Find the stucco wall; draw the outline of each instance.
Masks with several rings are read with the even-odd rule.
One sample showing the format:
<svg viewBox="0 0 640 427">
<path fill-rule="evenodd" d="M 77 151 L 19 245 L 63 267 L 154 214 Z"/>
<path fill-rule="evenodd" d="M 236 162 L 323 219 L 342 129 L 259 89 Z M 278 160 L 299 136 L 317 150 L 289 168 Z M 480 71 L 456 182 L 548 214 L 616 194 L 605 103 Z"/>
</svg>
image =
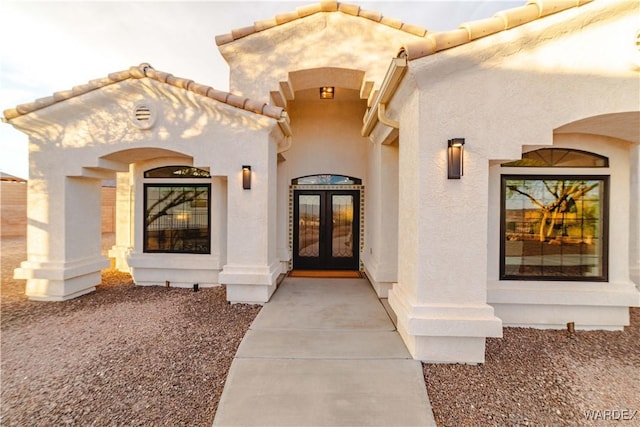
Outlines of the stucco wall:
<svg viewBox="0 0 640 427">
<path fill-rule="evenodd" d="M 369 142 L 367 146 L 368 168 L 367 172 L 368 176 L 366 198 L 367 205 L 365 227 L 365 242 L 361 256 L 367 276 L 377 293 L 381 297 L 387 297 L 392 284 L 397 281 L 398 273 L 397 269 L 398 253 L 398 182 L 399 178 L 398 163 L 399 148 L 397 139 L 391 144 L 382 144 L 378 142 Z"/>
<path fill-rule="evenodd" d="M 631 148 L 631 173 L 630 196 L 631 204 L 630 227 L 630 260 L 631 278 L 640 290 L 640 146 L 635 146 Z"/>
<path fill-rule="evenodd" d="M 523 146 L 552 144 L 555 129 L 574 121 L 600 115 L 638 110 L 638 73 L 633 64 L 636 53 L 631 50 L 637 29 L 634 21 L 633 6 L 619 1 L 612 9 L 595 2 L 571 10 L 410 63 L 410 72 L 420 90 L 420 120 L 414 125 L 420 127 L 418 152 L 415 157 L 420 159 L 419 174 L 421 207 L 419 217 L 421 242 L 426 242 L 420 252 L 423 259 L 428 260 L 417 280 L 422 283 L 440 283 L 442 286 L 422 286 L 417 298 L 457 299 L 461 295 L 476 301 L 484 299 L 480 278 L 487 275 L 486 213 L 488 208 L 487 189 L 493 187 L 487 178 L 489 160 L 520 158 Z M 446 180 L 446 142 L 453 137 L 466 137 L 464 156 L 464 177 L 460 180 Z M 628 222 L 628 207 L 618 219 L 612 215 L 612 221 Z M 619 166 L 626 170 L 617 173 L 628 173 L 628 160 Z M 401 155 L 401 170 L 411 166 L 403 164 Z M 618 236 L 628 241 L 628 234 Z"/>
<path fill-rule="evenodd" d="M 419 39 L 414 35 L 386 26 L 365 18 L 356 17 L 341 12 L 319 13 L 259 32 L 219 47 L 220 51 L 230 65 L 230 90 L 235 93 L 239 93 L 254 99 L 267 99 L 270 91 L 277 91 L 279 82 L 288 82 L 288 72 L 325 67 L 339 67 L 360 70 L 366 73 L 364 80 L 380 84 L 384 76 L 390 59 L 395 56 L 399 48 L 406 42 Z"/>
<path fill-rule="evenodd" d="M 331 173 L 357 177 L 366 181 L 366 145 L 368 141 L 359 134 L 366 105 L 366 100 L 360 100 L 356 91 L 346 90 L 338 92 L 335 100 L 318 100 L 317 91 L 312 89 L 309 94 L 311 99 L 300 96 L 300 100 L 291 101 L 288 109 L 291 120 L 291 126 L 293 134 L 291 148 L 283 154 L 286 159 L 286 172 L 282 170 L 289 180 L 301 176 L 326 173 Z"/>
</svg>

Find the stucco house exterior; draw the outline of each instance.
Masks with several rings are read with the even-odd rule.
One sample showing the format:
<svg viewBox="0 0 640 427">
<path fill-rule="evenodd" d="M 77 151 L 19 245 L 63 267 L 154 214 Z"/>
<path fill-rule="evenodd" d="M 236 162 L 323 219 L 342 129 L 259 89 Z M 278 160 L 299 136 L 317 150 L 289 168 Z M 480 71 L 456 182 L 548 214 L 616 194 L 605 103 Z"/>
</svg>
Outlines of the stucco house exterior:
<svg viewBox="0 0 640 427">
<path fill-rule="evenodd" d="M 361 270 L 381 298 L 387 298 L 397 317 L 397 328 L 414 358 L 434 362 L 483 363 L 486 337 L 501 337 L 503 325 L 564 329 L 569 321 L 584 329 L 620 329 L 629 323 L 629 307 L 640 305 L 640 210 L 640 50 L 639 3 L 627 1 L 535 0 L 487 19 L 463 24 L 456 30 L 435 33 L 350 4 L 324 1 L 216 37 L 217 47 L 230 66 L 230 92 L 224 92 L 143 64 L 4 112 L 4 120 L 30 136 L 30 172 L 28 200 L 28 258 L 14 274 L 26 281 L 26 294 L 34 300 L 66 300 L 92 291 L 100 282 L 100 270 L 110 265 L 100 249 L 100 182 L 117 178 L 116 243 L 110 251 L 118 269 L 131 273 L 137 285 L 204 286 L 226 285 L 230 302 L 265 303 L 276 289 L 279 276 L 293 270 Z"/>
</svg>

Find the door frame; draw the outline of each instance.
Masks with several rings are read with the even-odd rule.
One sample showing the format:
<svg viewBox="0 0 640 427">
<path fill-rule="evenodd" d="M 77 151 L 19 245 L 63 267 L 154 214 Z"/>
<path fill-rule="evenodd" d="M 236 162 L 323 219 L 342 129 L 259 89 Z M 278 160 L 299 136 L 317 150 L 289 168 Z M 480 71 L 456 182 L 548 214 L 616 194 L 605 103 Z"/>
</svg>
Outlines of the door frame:
<svg viewBox="0 0 640 427">
<path fill-rule="evenodd" d="M 360 254 L 364 246 L 364 185 L 290 185 L 289 190 L 289 250 L 291 255 L 289 262 L 288 270 L 290 271 L 296 267 L 293 262 L 294 254 L 294 224 L 294 205 L 295 201 L 294 196 L 294 192 L 298 190 L 323 191 L 359 191 L 359 230 L 354 231 L 358 233 L 359 241 L 356 254 L 357 258 L 358 271 L 363 271 L 363 266 Z"/>
</svg>

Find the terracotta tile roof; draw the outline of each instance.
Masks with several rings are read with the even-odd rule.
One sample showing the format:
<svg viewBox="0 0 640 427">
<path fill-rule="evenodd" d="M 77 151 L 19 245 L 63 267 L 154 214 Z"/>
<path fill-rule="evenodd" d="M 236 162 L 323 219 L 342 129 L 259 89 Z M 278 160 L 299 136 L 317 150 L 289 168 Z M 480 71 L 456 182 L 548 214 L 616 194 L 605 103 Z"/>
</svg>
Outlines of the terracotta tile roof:
<svg viewBox="0 0 640 427">
<path fill-rule="evenodd" d="M 186 90 L 244 110 L 276 119 L 286 119 L 287 115 L 283 108 L 270 105 L 263 102 L 253 100 L 215 89 L 209 86 L 197 83 L 188 79 L 176 77 L 171 74 L 154 69 L 151 65 L 144 63 L 123 71 L 112 73 L 104 78 L 93 80 L 85 84 L 74 87 L 70 90 L 56 92 L 51 96 L 28 103 L 4 111 L 4 122 L 15 118 L 50 106 L 57 103 L 124 80 L 148 78 Z"/>
<path fill-rule="evenodd" d="M 441 32 L 430 32 L 419 26 L 404 23 L 399 20 L 382 16 L 380 12 L 365 10 L 356 5 L 343 3 L 335 1 L 322 1 L 318 3 L 299 7 L 294 11 L 277 15 L 273 18 L 255 22 L 253 25 L 232 30 L 231 33 L 215 36 L 216 44 L 220 46 L 259 32 L 299 19 L 321 12 L 339 12 L 368 19 L 409 33 L 424 38 L 408 44 L 402 48 L 409 60 L 427 56 L 439 51 L 447 49 L 536 20 L 542 17 L 585 4 L 594 0 L 530 0 L 523 6 L 509 9 L 499 12 L 491 18 L 473 21 L 460 25 L 458 29 Z"/>
<path fill-rule="evenodd" d="M 465 44 L 477 39 L 513 28 L 552 14 L 588 3 L 594 0 L 530 0 L 523 6 L 509 9 L 499 12 L 490 18 L 468 22 L 460 25 L 458 29 L 441 32 L 428 32 L 422 39 L 403 46 L 400 53 L 406 55 L 407 59 L 411 60 L 431 55 L 437 52 Z"/>
<path fill-rule="evenodd" d="M 427 30 L 419 26 L 404 23 L 397 19 L 384 17 L 380 12 L 365 10 L 356 5 L 343 3 L 335 1 L 322 1 L 318 3 L 299 7 L 294 11 L 277 15 L 273 18 L 256 22 L 250 26 L 232 30 L 231 33 L 216 36 L 215 41 L 218 46 L 226 44 L 255 33 L 263 31 L 289 22 L 322 12 L 339 12 L 371 20 L 390 27 L 421 37 L 427 35 Z"/>
</svg>

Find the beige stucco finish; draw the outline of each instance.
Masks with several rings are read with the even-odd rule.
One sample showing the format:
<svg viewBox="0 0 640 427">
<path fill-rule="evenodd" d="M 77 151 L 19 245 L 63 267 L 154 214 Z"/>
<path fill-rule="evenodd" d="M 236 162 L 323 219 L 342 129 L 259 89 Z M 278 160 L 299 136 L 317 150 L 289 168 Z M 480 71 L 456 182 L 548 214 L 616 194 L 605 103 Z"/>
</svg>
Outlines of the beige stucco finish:
<svg viewBox="0 0 640 427">
<path fill-rule="evenodd" d="M 375 88 L 379 87 L 387 68 L 388 62 L 403 44 L 421 38 L 411 34 L 367 19 L 338 12 L 321 12 L 252 35 L 218 47 L 230 67 L 230 90 L 255 99 L 266 99 L 270 91 L 279 91 L 279 84 L 290 86 L 284 92 L 285 98 L 299 90 L 329 85 L 359 90 L 365 81 L 373 82 Z M 331 68 L 354 70 L 345 73 L 327 72 L 314 73 L 310 71 L 290 77 L 290 73 Z M 364 79 L 359 81 L 353 76 L 353 71 L 364 73 Z"/>
<path fill-rule="evenodd" d="M 401 47 L 424 40 L 421 36 L 339 10 L 337 4 L 324 2 L 319 7 L 335 5 L 336 11 L 319 11 L 258 30 L 256 26 L 237 30 L 218 47 L 230 66 L 231 95 L 182 79 L 142 67 L 89 89 L 60 93 L 47 101 L 10 111 L 10 123 L 30 136 L 28 258 L 15 273 L 27 281 L 27 293 L 32 299 L 63 300 L 91 291 L 100 280 L 100 269 L 109 264 L 100 252 L 100 184 L 103 179 L 117 179 L 116 243 L 110 253 L 119 269 L 131 272 L 139 285 L 206 286 L 227 285 L 227 298 L 233 302 L 266 303 L 276 289 L 277 277 L 292 267 L 291 179 L 314 174 L 348 175 L 362 180 L 364 195 L 363 233 L 358 260 L 379 296 L 387 296 L 398 320 L 398 329 L 413 358 L 434 362 L 483 363 L 486 337 L 501 337 L 503 325 L 558 327 L 571 320 L 580 328 L 619 329 L 628 323 L 628 307 L 640 305 L 638 289 L 640 220 L 638 207 L 640 55 L 637 49 L 637 2 L 594 2 L 540 18 L 539 2 L 507 13 L 512 21 L 525 12 L 525 24 L 470 41 L 467 27 L 430 38 L 446 44 L 423 57 L 396 57 Z M 609 169 L 580 173 L 609 175 L 611 185 L 609 281 L 605 282 L 507 282 L 498 278 L 501 162 L 519 159 L 523 152 L 546 146 L 584 149 L 610 158 Z M 193 165 L 211 173 L 211 253 L 204 255 L 144 253 L 143 245 L 145 169 L 174 164 Z M 447 179 L 446 146 L 450 138 L 465 137 L 464 176 L 459 180 Z M 252 189 L 242 190 L 241 165 L 252 165 Z M 151 109 L 151 120 L 137 123 L 133 112 L 141 105 Z M 336 87 L 334 100 L 318 100 L 320 85 Z M 502 18 L 472 26 L 473 33 Z M 568 173 L 556 168 L 535 173 Z"/>
<path fill-rule="evenodd" d="M 489 162 L 519 158 L 525 146 L 559 144 L 568 139 L 554 136 L 555 130 L 571 123 L 612 113 L 619 124 L 616 136 L 626 136 L 637 124 L 639 72 L 634 63 L 638 53 L 632 49 L 637 29 L 634 23 L 636 7 L 629 2 L 615 2 L 609 6 L 596 2 L 443 52 L 410 62 L 407 76 L 392 103 L 400 124 L 399 252 L 398 281 L 390 293 L 390 303 L 398 315 L 399 329 L 415 358 L 437 361 L 455 361 L 460 359 L 458 351 L 464 351 L 469 360 L 483 361 L 483 337 L 500 335 L 500 316 L 507 309 L 501 304 L 496 312 L 490 304 L 508 296 L 493 285 L 497 260 L 495 227 L 496 215 L 495 179 L 491 179 Z M 570 136 L 573 143 L 616 158 L 623 156 L 612 175 L 620 184 L 616 190 L 611 241 L 619 239 L 621 261 L 610 258 L 612 270 L 609 284 L 599 286 L 599 292 L 610 295 L 612 313 L 586 315 L 584 295 L 592 291 L 592 285 L 574 286 L 554 302 L 565 308 L 563 316 L 546 320 L 542 311 L 538 311 L 540 321 L 546 325 L 559 327 L 567 318 L 580 319 L 583 327 L 620 327 L 627 323 L 626 306 L 640 304 L 638 292 L 629 280 L 628 254 L 629 194 L 629 150 L 637 141 L 592 145 L 593 136 Z M 466 137 L 463 179 L 447 181 L 446 160 L 446 141 L 455 137 Z M 581 131 L 586 134 L 606 131 L 600 119 L 589 126 L 582 122 Z M 520 323 L 512 317 L 530 317 L 528 311 L 515 307 L 506 323 Z M 552 285 L 530 285 L 538 296 Z M 523 297 L 520 302 L 534 308 L 540 300 Z M 628 147 L 621 152 L 609 150 L 617 144 Z"/>
<path fill-rule="evenodd" d="M 275 120 L 239 109 L 151 79 L 127 80 L 87 94 L 68 103 L 60 104 L 14 120 L 13 124 L 30 135 L 31 146 L 30 163 L 28 237 L 28 259 L 16 272 L 17 277 L 27 279 L 27 295 L 35 299 L 57 300 L 69 298 L 92 290 L 100 281 L 100 270 L 109 264 L 100 254 L 100 214 L 94 215 L 95 202 L 99 212 L 101 180 L 118 177 L 118 234 L 112 254 L 118 261 L 119 268 L 133 272 L 137 284 L 163 284 L 167 281 L 179 286 L 219 284 L 219 274 L 225 275 L 226 282 L 244 286 L 259 283 L 262 295 L 253 302 L 263 301 L 275 287 L 275 279 L 279 271 L 275 255 L 275 241 L 269 231 L 275 223 L 275 164 L 277 144 L 284 137 Z M 142 254 L 143 203 L 141 174 L 148 168 L 173 164 L 193 165 L 210 170 L 212 177 L 212 202 L 215 206 L 212 222 L 214 237 L 212 254 L 200 260 L 180 254 Z M 141 129 L 135 119 L 134 110 L 141 102 L 152 110 L 152 125 Z M 241 168 L 243 164 L 251 164 L 254 172 L 253 191 L 242 191 Z M 257 207 L 250 210 L 239 208 L 246 204 Z M 256 245 L 243 245 L 247 241 L 253 241 Z"/>
</svg>

